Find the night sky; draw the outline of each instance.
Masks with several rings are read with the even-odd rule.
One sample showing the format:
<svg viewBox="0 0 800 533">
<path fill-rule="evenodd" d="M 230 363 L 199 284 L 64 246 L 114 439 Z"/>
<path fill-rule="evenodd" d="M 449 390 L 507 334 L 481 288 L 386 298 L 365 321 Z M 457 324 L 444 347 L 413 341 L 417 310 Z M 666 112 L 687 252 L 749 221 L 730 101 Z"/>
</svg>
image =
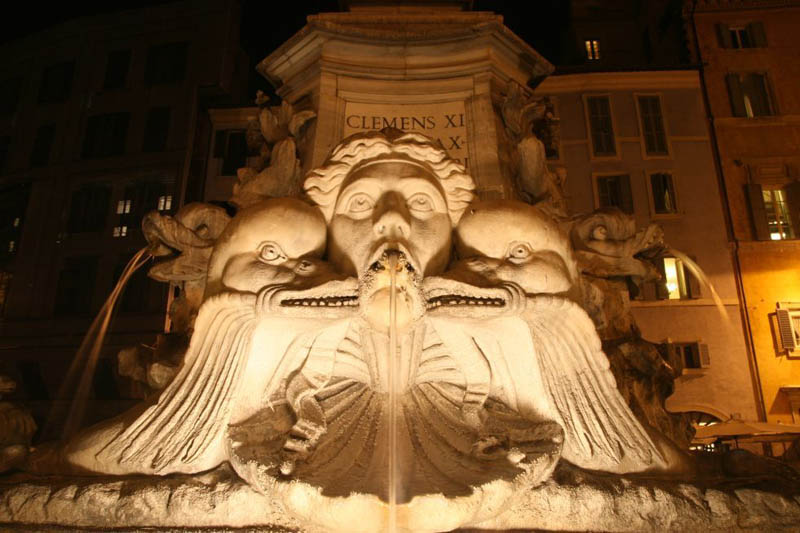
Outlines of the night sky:
<svg viewBox="0 0 800 533">
<path fill-rule="evenodd" d="M 271 2 L 263 0 L 242 0 L 243 16 L 241 28 L 242 46 L 250 57 L 252 67 L 305 25 L 306 15 L 322 12 L 339 11 L 338 0 L 322 0 Z M 569 0 L 536 0 L 536 16 L 531 16 L 530 2 L 494 0 L 475 0 L 474 6 L 476 10 L 493 11 L 504 16 L 505 24 L 547 58 L 556 57 L 560 39 L 559 33 L 567 25 Z M 33 2 L 15 4 L 15 15 L 4 17 L 0 34 L 0 43 L 5 43 L 46 28 L 68 19 L 77 17 L 118 12 L 128 9 L 164 4 L 169 2 L 154 0 L 138 1 L 120 0 L 112 3 L 106 2 L 102 4 L 93 2 L 57 3 L 44 8 L 41 4 Z M 251 78 L 251 92 L 258 88 L 266 88 L 268 84 L 255 73 Z"/>
</svg>

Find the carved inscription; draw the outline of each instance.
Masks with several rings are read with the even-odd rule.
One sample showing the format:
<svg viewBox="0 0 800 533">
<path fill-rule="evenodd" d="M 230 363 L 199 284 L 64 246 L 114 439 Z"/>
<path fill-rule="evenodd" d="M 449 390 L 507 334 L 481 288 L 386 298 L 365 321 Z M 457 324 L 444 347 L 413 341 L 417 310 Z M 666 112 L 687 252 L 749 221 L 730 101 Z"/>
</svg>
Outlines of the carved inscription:
<svg viewBox="0 0 800 533">
<path fill-rule="evenodd" d="M 467 124 L 464 101 L 423 104 L 384 104 L 349 102 L 346 105 L 343 138 L 361 131 L 381 130 L 386 127 L 392 127 L 407 131 L 420 133 L 439 140 L 450 156 L 469 167 L 469 152 L 467 144 Z"/>
</svg>

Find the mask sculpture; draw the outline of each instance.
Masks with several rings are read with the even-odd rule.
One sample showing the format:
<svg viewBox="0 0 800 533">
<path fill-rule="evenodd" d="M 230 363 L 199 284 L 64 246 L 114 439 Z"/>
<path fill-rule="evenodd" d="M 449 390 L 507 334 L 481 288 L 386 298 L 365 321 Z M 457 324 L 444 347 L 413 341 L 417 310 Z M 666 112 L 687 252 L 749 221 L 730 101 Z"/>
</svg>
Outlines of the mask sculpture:
<svg viewBox="0 0 800 533">
<path fill-rule="evenodd" d="M 446 530 L 484 521 L 507 508 L 515 495 L 548 479 L 560 457 L 580 467 L 617 473 L 664 469 L 667 461 L 619 395 L 591 319 L 571 300 L 578 274 L 569 241 L 546 215 L 526 204 L 504 201 L 473 204 L 473 180 L 429 138 L 393 130 L 351 136 L 339 145 L 322 167 L 308 174 L 303 188 L 315 207 L 289 197 L 258 202 L 239 212 L 216 241 L 209 262 L 205 293 L 182 369 L 153 403 L 82 433 L 60 455 L 73 469 L 106 474 L 198 473 L 228 462 L 252 487 L 281 501 L 295 515 L 325 528 L 345 530 Z M 460 259 L 451 264 L 453 240 Z"/>
</svg>

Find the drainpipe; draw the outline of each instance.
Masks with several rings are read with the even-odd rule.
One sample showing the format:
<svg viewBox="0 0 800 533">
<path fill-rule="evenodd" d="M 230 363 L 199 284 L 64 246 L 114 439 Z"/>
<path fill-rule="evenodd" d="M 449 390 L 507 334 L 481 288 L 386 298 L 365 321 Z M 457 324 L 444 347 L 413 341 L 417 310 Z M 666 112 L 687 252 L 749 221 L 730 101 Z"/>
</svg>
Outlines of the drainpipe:
<svg viewBox="0 0 800 533">
<path fill-rule="evenodd" d="M 737 292 L 741 303 L 741 317 L 744 325 L 743 332 L 753 383 L 757 413 L 760 421 L 767 421 L 765 405 L 749 315 L 746 294 L 744 288 L 741 266 L 739 258 L 739 242 L 735 234 L 732 214 L 730 208 L 727 185 L 723 175 L 722 164 L 717 138 L 715 124 L 705 79 L 704 64 L 699 44 L 699 40 L 695 17 L 695 13 L 698 0 L 693 0 L 692 4 L 691 19 L 699 70 L 699 76 L 702 94 L 707 113 L 712 152 L 719 185 L 728 238 L 732 246 L 732 255 Z"/>
</svg>

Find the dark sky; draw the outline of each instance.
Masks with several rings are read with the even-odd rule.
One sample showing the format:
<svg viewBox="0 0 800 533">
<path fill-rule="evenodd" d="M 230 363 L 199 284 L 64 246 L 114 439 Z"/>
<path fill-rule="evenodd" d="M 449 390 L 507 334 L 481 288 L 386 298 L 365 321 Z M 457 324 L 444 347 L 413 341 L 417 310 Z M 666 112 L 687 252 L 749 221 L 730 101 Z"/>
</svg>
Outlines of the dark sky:
<svg viewBox="0 0 800 533">
<path fill-rule="evenodd" d="M 307 15 L 322 12 L 339 10 L 338 0 L 241 0 L 243 15 L 241 29 L 242 45 L 250 57 L 253 66 L 303 26 Z M 557 52 L 562 31 L 566 26 L 569 0 L 536 0 L 532 2 L 516 0 L 475 0 L 474 5 L 475 10 L 493 11 L 502 15 L 507 26 L 546 57 L 553 58 Z M 7 14 L 2 23 L 0 34 L 0 43 L 4 43 L 43 29 L 68 19 L 83 16 L 115 12 L 123 10 L 168 3 L 162 0 L 118 0 L 114 2 L 65 2 L 50 4 L 46 8 L 35 2 L 20 2 L 15 5 L 14 15 Z M 254 88 L 262 86 L 260 82 L 250 84 Z M 535 5 L 535 12 L 530 8 Z"/>
</svg>

